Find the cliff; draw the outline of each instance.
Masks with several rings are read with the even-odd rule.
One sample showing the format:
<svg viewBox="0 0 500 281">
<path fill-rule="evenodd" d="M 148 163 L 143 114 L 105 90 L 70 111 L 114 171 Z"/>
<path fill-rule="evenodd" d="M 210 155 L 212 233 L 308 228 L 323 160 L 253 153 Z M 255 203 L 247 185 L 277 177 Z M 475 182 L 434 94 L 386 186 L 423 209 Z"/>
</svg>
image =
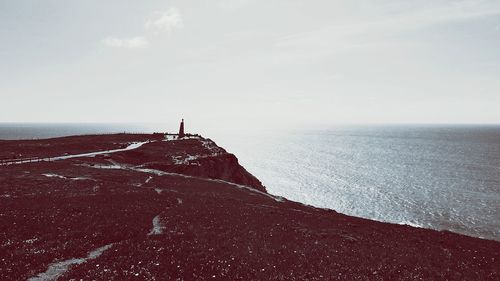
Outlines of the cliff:
<svg viewBox="0 0 500 281">
<path fill-rule="evenodd" d="M 114 135 L 110 136 L 85 136 L 36 141 L 0 142 L 5 155 L 22 154 L 38 159 L 30 162 L 8 160 L 9 165 L 0 165 L 0 280 L 144 280 L 500 280 L 500 243 L 451 233 L 371 221 L 299 204 L 268 194 L 260 182 L 241 167 L 235 157 L 208 139 L 198 138 L 169 141 L 146 135 Z"/>
<path fill-rule="evenodd" d="M 265 192 L 265 188 L 259 180 L 247 171 L 240 165 L 236 156 L 229 153 L 209 139 L 195 137 L 193 138 L 188 138 L 178 141 L 163 141 L 152 143 L 126 154 L 120 155 L 116 158 L 122 163 L 139 165 L 142 167 L 175 173 L 205 178 L 218 179 L 238 184 L 246 185 Z"/>
<path fill-rule="evenodd" d="M 196 164 L 191 163 L 189 164 L 178 164 L 176 165 L 160 163 L 154 163 L 145 165 L 146 167 L 160 170 L 170 172 L 194 176 L 215 179 L 219 179 L 251 187 L 264 192 L 267 191 L 260 181 L 242 167 L 238 162 L 238 160 L 234 154 L 223 154 L 196 160 Z"/>
</svg>

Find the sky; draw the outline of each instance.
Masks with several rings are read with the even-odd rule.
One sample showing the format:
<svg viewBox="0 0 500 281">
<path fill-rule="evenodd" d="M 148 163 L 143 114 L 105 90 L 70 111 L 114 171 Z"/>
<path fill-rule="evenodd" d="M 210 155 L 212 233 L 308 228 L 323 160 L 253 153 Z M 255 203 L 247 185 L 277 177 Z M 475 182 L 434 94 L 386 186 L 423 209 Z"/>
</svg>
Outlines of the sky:
<svg viewBox="0 0 500 281">
<path fill-rule="evenodd" d="M 122 122 L 176 123 L 183 117 L 196 128 L 273 128 L 318 127 L 349 123 L 500 123 L 500 0 L 429 0 L 407 1 L 381 0 L 215 0 L 144 1 L 108 0 L 0 0 L 0 122 Z"/>
</svg>

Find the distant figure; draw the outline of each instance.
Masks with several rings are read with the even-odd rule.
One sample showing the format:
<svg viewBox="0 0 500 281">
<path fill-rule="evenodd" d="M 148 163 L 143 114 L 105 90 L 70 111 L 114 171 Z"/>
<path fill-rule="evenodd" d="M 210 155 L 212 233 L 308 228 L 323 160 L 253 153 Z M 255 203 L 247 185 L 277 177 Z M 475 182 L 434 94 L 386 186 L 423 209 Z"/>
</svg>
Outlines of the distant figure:
<svg viewBox="0 0 500 281">
<path fill-rule="evenodd" d="M 185 136 L 184 129 L 184 119 L 181 120 L 183 121 L 181 121 L 179 130 L 178 137 L 179 139 L 184 137 Z"/>
</svg>

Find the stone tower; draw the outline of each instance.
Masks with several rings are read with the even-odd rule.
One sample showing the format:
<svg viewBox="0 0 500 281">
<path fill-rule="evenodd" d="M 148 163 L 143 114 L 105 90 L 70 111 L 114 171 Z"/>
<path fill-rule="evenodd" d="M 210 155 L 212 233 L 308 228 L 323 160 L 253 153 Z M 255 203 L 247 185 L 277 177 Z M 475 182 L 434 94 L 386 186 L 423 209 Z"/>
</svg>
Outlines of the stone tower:
<svg viewBox="0 0 500 281">
<path fill-rule="evenodd" d="M 181 120 L 178 136 L 178 138 L 181 138 L 185 136 L 184 129 L 184 119 L 182 119 L 182 122 Z"/>
</svg>

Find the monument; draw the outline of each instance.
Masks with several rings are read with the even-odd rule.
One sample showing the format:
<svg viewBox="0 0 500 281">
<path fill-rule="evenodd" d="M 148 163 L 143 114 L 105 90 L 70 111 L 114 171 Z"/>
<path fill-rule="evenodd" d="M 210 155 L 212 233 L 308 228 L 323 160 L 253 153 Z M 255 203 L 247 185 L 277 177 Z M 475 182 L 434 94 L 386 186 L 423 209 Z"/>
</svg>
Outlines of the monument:
<svg viewBox="0 0 500 281">
<path fill-rule="evenodd" d="M 181 121 L 179 130 L 178 137 L 179 139 L 184 137 L 185 136 L 184 129 L 184 119 L 181 120 L 183 121 Z"/>
</svg>

